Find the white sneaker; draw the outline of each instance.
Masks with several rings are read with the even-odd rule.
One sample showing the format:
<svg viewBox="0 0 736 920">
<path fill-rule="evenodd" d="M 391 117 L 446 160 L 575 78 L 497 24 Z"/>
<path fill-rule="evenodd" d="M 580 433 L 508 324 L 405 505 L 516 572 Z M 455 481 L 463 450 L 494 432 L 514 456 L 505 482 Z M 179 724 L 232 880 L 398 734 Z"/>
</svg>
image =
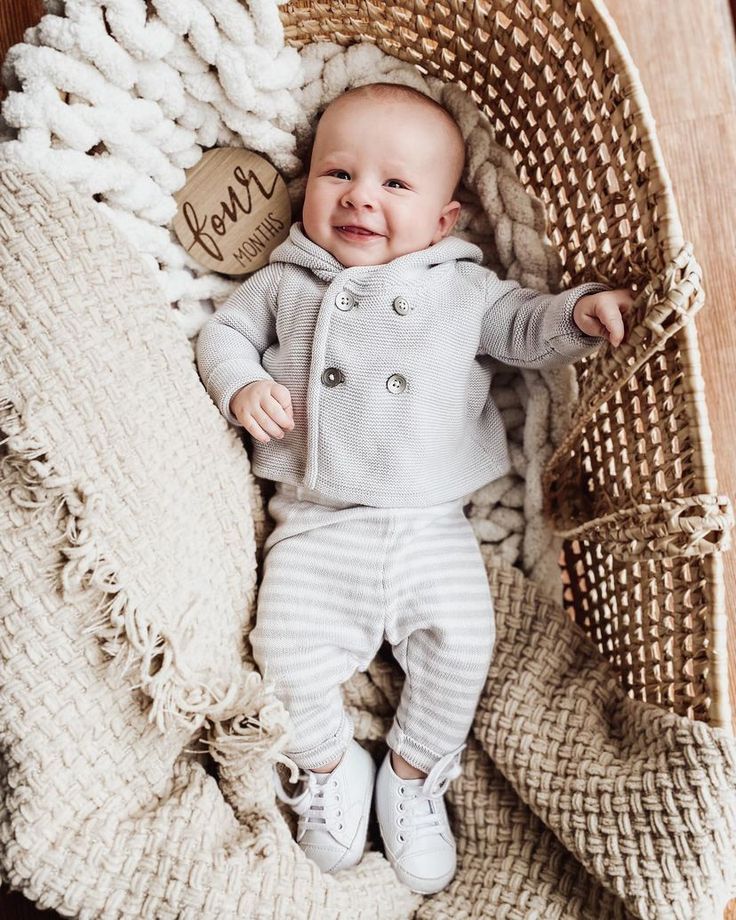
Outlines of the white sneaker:
<svg viewBox="0 0 736 920">
<path fill-rule="evenodd" d="M 290 797 L 285 793 L 278 774 L 274 768 L 276 795 L 292 807 L 299 816 L 296 840 L 307 856 L 315 862 L 323 872 L 332 872 L 354 865 L 361 860 L 365 845 L 376 769 L 372 756 L 353 738 L 341 760 L 330 774 L 306 770 L 299 775 L 304 787 L 296 796 Z"/>
<path fill-rule="evenodd" d="M 426 778 L 410 780 L 399 777 L 392 768 L 390 749 L 379 770 L 376 785 L 376 812 L 386 856 L 400 880 L 416 892 L 426 894 L 438 892 L 450 882 L 456 872 L 456 845 L 448 820 L 444 799 L 444 794 L 450 781 L 460 774 L 459 757 L 465 745 L 439 759 Z"/>
</svg>

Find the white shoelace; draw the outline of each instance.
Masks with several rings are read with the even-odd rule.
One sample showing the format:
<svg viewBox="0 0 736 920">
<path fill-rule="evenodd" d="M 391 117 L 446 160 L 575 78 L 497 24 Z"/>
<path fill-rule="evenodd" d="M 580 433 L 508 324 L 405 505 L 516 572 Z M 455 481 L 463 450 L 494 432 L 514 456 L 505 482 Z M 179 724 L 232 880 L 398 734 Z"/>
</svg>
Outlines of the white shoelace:
<svg viewBox="0 0 736 920">
<path fill-rule="evenodd" d="M 330 777 L 322 783 L 318 782 L 316 774 L 309 771 L 300 773 L 299 778 L 305 785 L 301 792 L 291 798 L 285 791 L 275 765 L 273 769 L 276 795 L 279 799 L 292 807 L 295 813 L 300 816 L 300 825 L 306 829 L 317 829 L 329 832 L 342 829 L 343 825 L 339 820 L 342 816 L 341 803 L 337 781 Z"/>
<path fill-rule="evenodd" d="M 457 749 L 443 756 L 431 769 L 421 786 L 407 785 L 406 781 L 399 786 L 399 794 L 404 800 L 397 806 L 402 814 L 396 821 L 401 829 L 399 836 L 400 842 L 441 834 L 445 827 L 445 817 L 438 809 L 437 804 L 443 797 L 450 782 L 462 773 L 458 758 L 465 746 L 464 744 Z"/>
</svg>

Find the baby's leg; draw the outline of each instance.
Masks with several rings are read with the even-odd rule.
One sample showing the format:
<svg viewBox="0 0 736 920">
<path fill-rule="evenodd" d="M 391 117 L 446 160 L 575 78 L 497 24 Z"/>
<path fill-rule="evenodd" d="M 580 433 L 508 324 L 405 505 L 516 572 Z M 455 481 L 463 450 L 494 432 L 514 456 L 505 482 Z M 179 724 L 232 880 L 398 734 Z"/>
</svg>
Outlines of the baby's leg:
<svg viewBox="0 0 736 920">
<path fill-rule="evenodd" d="M 398 711 L 386 740 L 391 748 L 410 764 L 427 773 L 442 756 L 458 749 L 466 741 L 491 660 L 495 632 L 493 608 L 485 567 L 474 532 L 459 502 L 425 509 L 406 509 L 396 523 L 394 562 L 387 572 L 387 593 L 392 603 L 387 615 L 386 635 L 406 676 Z"/>
<path fill-rule="evenodd" d="M 295 731 L 288 754 L 300 768 L 312 770 L 338 762 L 353 736 L 353 724 L 343 705 L 340 686 L 358 669 L 364 670 L 375 655 L 383 639 L 381 618 L 375 607 L 382 593 L 380 584 L 381 566 L 371 563 L 380 556 L 388 527 L 375 520 L 363 519 L 355 507 L 334 508 L 310 502 L 291 502 L 277 495 L 270 506 L 278 525 L 266 544 L 262 578 L 258 596 L 256 625 L 250 635 L 254 657 L 265 679 L 274 683 L 274 690 L 289 711 Z"/>
</svg>

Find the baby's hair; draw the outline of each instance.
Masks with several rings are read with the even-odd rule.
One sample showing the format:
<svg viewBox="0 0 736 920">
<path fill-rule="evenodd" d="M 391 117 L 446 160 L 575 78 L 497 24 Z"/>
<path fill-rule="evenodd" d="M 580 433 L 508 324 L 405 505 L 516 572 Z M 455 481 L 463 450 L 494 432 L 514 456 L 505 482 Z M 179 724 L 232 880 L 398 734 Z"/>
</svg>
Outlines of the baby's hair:
<svg viewBox="0 0 736 920">
<path fill-rule="evenodd" d="M 396 100 L 407 101 L 425 105 L 441 116 L 455 139 L 455 156 L 452 165 L 456 171 L 456 179 L 451 198 L 456 198 L 459 191 L 465 164 L 465 144 L 458 125 L 446 108 L 424 93 L 412 87 L 401 84 L 378 82 L 348 89 L 330 103 L 320 112 L 316 122 L 313 140 L 316 136 L 317 126 L 321 117 L 329 106 L 349 97 L 370 97 L 387 101 Z M 307 154 L 306 173 L 310 169 L 313 141 Z"/>
</svg>

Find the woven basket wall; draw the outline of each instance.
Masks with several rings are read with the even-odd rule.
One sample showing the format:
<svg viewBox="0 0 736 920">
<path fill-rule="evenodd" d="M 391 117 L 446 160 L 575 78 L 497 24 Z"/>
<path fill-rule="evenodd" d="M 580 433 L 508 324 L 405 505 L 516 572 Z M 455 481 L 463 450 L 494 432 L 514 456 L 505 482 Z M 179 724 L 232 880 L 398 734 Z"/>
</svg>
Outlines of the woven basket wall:
<svg viewBox="0 0 736 920">
<path fill-rule="evenodd" d="M 546 204 L 550 236 L 563 262 L 562 288 L 590 279 L 635 290 L 637 296 L 625 343 L 614 351 L 604 345 L 595 357 L 578 364 L 579 396 L 568 434 L 547 465 L 544 481 L 547 509 L 558 533 L 565 538 L 562 570 L 567 608 L 617 668 L 623 684 L 633 696 L 717 726 L 730 726 L 722 559 L 732 522 L 728 499 L 718 495 L 693 316 L 703 304 L 702 278 L 690 245 L 685 241 L 643 88 L 618 31 L 599 0 L 517 0 L 374 3 L 313 3 L 297 0 L 280 8 L 288 42 L 298 48 L 315 41 L 374 42 L 382 51 L 467 90 L 490 119 L 499 141 L 511 150 L 521 181 Z"/>
</svg>

